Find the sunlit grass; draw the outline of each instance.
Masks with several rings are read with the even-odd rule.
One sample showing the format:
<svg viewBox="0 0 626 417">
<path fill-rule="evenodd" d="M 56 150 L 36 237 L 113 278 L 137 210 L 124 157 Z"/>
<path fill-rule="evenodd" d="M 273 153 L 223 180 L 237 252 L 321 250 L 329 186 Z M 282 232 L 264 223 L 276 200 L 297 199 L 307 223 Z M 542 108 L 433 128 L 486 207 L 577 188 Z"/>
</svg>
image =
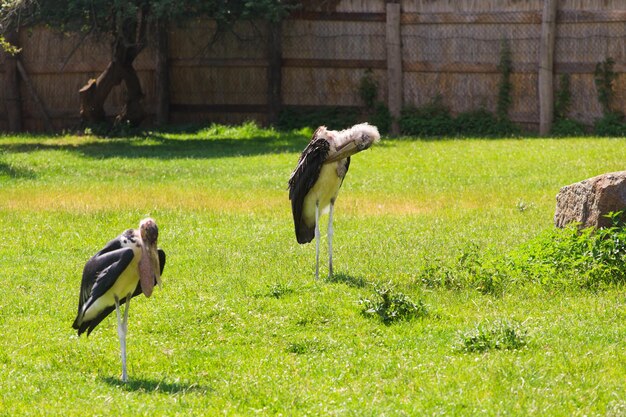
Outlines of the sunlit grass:
<svg viewBox="0 0 626 417">
<path fill-rule="evenodd" d="M 598 292 L 548 289 L 536 286 L 491 297 L 470 289 L 432 288 L 423 284 L 423 265 L 453 261 L 468 249 L 501 255 L 551 227 L 556 194 L 561 186 L 605 172 L 623 170 L 626 148 L 619 139 L 532 139 L 415 141 L 383 139 L 380 145 L 354 157 L 335 208 L 335 278 L 314 281 L 314 246 L 296 244 L 286 187 L 288 178 L 311 131 L 281 133 L 248 125 L 241 127 L 215 126 L 192 132 L 154 132 L 146 137 L 113 140 L 90 137 L 0 137 L 0 364 L 0 415 L 355 415 L 617 415 L 625 409 L 626 376 L 626 303 L 620 286 Z M 162 287 L 151 298 L 137 297 L 131 305 L 129 327 L 129 384 L 120 383 L 119 349 L 113 316 L 103 322 L 89 338 L 78 338 L 72 329 L 83 263 L 110 239 L 149 214 L 160 224 L 160 246 L 169 254 Z M 363 315 L 360 300 L 372 296 L 377 285 L 391 282 L 398 291 L 425 305 L 429 315 L 386 325 Z M 518 349 L 491 349 L 479 354 L 458 351 L 459 335 L 500 320 L 523 324 L 527 343 Z"/>
</svg>

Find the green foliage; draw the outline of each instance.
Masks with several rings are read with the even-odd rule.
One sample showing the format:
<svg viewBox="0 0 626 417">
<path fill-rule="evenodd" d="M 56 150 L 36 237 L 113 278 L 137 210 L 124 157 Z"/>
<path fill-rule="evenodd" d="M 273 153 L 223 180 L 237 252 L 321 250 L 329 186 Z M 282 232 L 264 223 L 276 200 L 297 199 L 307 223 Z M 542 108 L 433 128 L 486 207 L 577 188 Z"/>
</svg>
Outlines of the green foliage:
<svg viewBox="0 0 626 417">
<path fill-rule="evenodd" d="M 378 127 L 380 134 L 386 134 L 390 131 L 392 122 L 392 117 L 390 112 L 387 106 L 382 102 L 379 101 L 375 103 L 373 111 L 370 112 L 368 119 L 370 123 Z"/>
<path fill-rule="evenodd" d="M 614 90 L 613 92 L 614 82 L 617 76 L 613 69 L 614 61 L 610 56 L 604 61 L 597 63 L 594 72 L 594 83 L 595 83 L 598 95 L 598 99 L 602 107 L 603 112 L 606 116 L 612 113 L 611 106 L 613 100 Z"/>
<path fill-rule="evenodd" d="M 428 311 L 424 303 L 420 300 L 416 303 L 408 296 L 400 292 L 395 291 L 393 284 L 389 283 L 381 285 L 376 285 L 374 289 L 376 295 L 369 298 L 362 299 L 358 302 L 362 305 L 362 313 L 365 315 L 378 316 L 383 323 L 388 325 L 401 320 L 410 320 L 428 315 Z"/>
<path fill-rule="evenodd" d="M 612 113 L 607 113 L 601 118 L 595 121 L 593 128 L 594 135 L 601 136 L 622 137 L 626 136 L 626 124 L 624 117 L 622 113 L 614 112 L 610 112 Z"/>
<path fill-rule="evenodd" d="M 511 97 L 513 85 L 510 79 L 512 71 L 512 55 L 510 45 L 507 39 L 501 40 L 500 60 L 498 67 L 501 77 L 498 88 L 498 94 L 496 110 L 496 115 L 499 121 L 508 121 L 509 119 L 508 113 L 512 102 L 512 97 Z"/>
<path fill-rule="evenodd" d="M 561 119 L 555 119 L 552 125 L 551 134 L 556 137 L 577 137 L 584 136 L 586 133 L 585 125 L 580 122 L 567 118 L 563 118 Z"/>
<path fill-rule="evenodd" d="M 386 134 L 391 129 L 392 117 L 388 108 L 384 102 L 377 100 L 379 86 L 378 81 L 374 78 L 372 69 L 367 69 L 359 84 L 359 94 L 362 100 L 365 105 L 365 109 L 360 116 L 361 121 L 364 118 L 377 127 L 382 134 Z"/>
<path fill-rule="evenodd" d="M 607 214 L 612 220 L 613 226 L 596 230 L 592 228 L 580 230 L 575 225 L 562 229 L 552 228 L 505 253 L 492 254 L 481 252 L 476 245 L 469 245 L 454 262 L 446 265 L 438 261 L 426 264 L 419 273 L 422 283 L 430 287 L 463 288 L 472 288 L 484 294 L 500 296 L 509 291 L 530 284 L 538 284 L 548 288 L 577 289 L 583 288 L 596 289 L 616 284 L 626 284 L 626 229 L 624 225 L 622 212 Z"/>
<path fill-rule="evenodd" d="M 319 126 L 324 125 L 330 129 L 337 130 L 344 129 L 360 122 L 360 109 L 356 107 L 329 107 L 313 108 L 291 107 L 285 107 L 280 112 L 277 124 L 277 128 L 284 130 L 300 129 L 306 127 L 315 129 Z"/>
<path fill-rule="evenodd" d="M 626 230 L 624 226 L 622 212 L 608 214 L 613 226 L 596 230 L 592 228 L 580 230 L 575 225 L 562 229 L 555 229 L 537 237 L 519 249 L 513 256 L 511 264 L 519 277 L 524 276 L 535 282 L 547 285 L 555 285 L 576 286 L 584 288 L 597 288 L 612 284 L 626 284 Z"/>
<path fill-rule="evenodd" d="M 458 351 L 469 353 L 481 353 L 490 350 L 518 350 L 528 345 L 528 333 L 521 323 L 503 319 L 492 322 L 485 322 L 478 324 L 473 330 L 458 334 L 459 340 L 456 347 Z"/>
<path fill-rule="evenodd" d="M 16 47 L 8 42 L 3 36 L 0 36 L 0 49 L 9 54 L 14 55 L 20 52 L 21 50 L 22 49 Z M 1 24 L 0 27 L 1 29 Z"/>
<path fill-rule="evenodd" d="M 550 132 L 551 136 L 564 137 L 568 136 L 571 137 L 576 137 L 583 136 L 587 133 L 584 124 L 578 121 L 570 119 L 556 119 L 552 124 L 552 129 Z"/>
<path fill-rule="evenodd" d="M 436 96 L 432 102 L 419 108 L 409 107 L 402 109 L 399 123 L 401 132 L 406 135 L 422 137 L 448 137 L 454 135 L 454 121 L 449 110 L 443 103 L 441 96 Z"/>
<path fill-rule="evenodd" d="M 519 135 L 521 133 L 520 129 L 511 122 L 508 118 L 502 119 L 496 117 L 485 109 L 478 109 L 480 110 L 460 113 L 455 119 L 455 127 L 456 135 L 463 137 L 471 136 L 472 137 L 498 137 Z"/>
<path fill-rule="evenodd" d="M 316 337 L 309 339 L 305 339 L 289 343 L 286 349 L 287 352 L 299 355 L 315 353 L 319 352 L 323 352 L 326 350 L 324 346 L 318 338 Z"/>
<path fill-rule="evenodd" d="M 322 125 L 326 126 L 330 129 L 337 130 L 345 129 L 355 124 L 367 122 L 378 127 L 379 130 L 383 135 L 389 131 L 391 124 L 391 116 L 387 107 L 381 102 L 376 102 L 373 109 L 363 111 L 363 108 L 353 107 L 313 107 L 309 108 L 297 107 L 286 107 L 281 110 L 276 126 L 278 129 L 286 131 L 297 129 L 308 128 L 314 129 Z"/>
<path fill-rule="evenodd" d="M 559 79 L 559 88 L 555 99 L 554 110 L 554 116 L 555 120 L 559 120 L 566 119 L 570 108 L 571 103 L 570 74 L 562 74 Z"/>
<path fill-rule="evenodd" d="M 42 2 L 31 0 L 20 0 L 12 2 L 2 2 L 0 17 L 5 24 L 3 30 L 7 30 L 18 24 L 26 25 L 45 24 L 65 32 L 85 32 L 123 35 L 129 26 L 136 26 L 139 19 L 146 19 L 149 23 L 161 19 L 178 22 L 203 16 L 215 19 L 220 27 L 226 27 L 238 20 L 265 19 L 276 22 L 282 19 L 295 6 L 295 2 L 286 2 L 279 0 L 241 1 L 223 1 L 213 0 L 209 1 L 193 0 L 176 1 L 170 0 L 117 0 L 112 2 L 105 0 L 62 0 Z M 138 39 L 126 39 L 130 42 L 136 42 Z"/>
<path fill-rule="evenodd" d="M 279 299 L 285 296 L 293 293 L 294 291 L 289 285 L 281 283 L 274 283 L 269 286 L 267 295 L 274 298 Z"/>
<path fill-rule="evenodd" d="M 401 132 L 406 135 L 421 137 L 492 137 L 513 136 L 520 134 L 520 129 L 507 119 L 499 119 L 485 109 L 461 113 L 453 118 L 449 109 L 442 104 L 441 97 L 436 97 L 432 103 L 419 108 L 408 107 L 402 110 L 401 117 L 399 121 Z"/>
<path fill-rule="evenodd" d="M 372 69 L 367 69 L 364 74 L 360 81 L 358 90 L 361 98 L 367 108 L 373 108 L 376 102 L 378 94 L 378 88 L 379 86 L 377 80 L 374 78 Z"/>
</svg>

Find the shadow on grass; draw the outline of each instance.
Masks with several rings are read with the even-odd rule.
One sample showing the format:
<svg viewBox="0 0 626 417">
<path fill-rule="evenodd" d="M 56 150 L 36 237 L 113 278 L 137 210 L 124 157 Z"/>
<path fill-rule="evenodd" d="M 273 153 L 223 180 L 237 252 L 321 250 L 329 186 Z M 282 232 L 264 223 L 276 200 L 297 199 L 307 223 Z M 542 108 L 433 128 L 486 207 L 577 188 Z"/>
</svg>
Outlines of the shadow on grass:
<svg viewBox="0 0 626 417">
<path fill-rule="evenodd" d="M 121 381 L 121 379 L 113 377 L 105 377 L 101 379 L 107 384 L 121 388 L 127 391 L 136 392 L 144 392 L 148 393 L 152 392 L 157 393 L 173 394 L 184 393 L 200 393 L 205 394 L 213 390 L 211 388 L 200 385 L 194 383 L 190 384 L 181 382 L 168 382 L 164 380 L 160 380 L 129 377 L 129 381 L 125 383 Z"/>
<path fill-rule="evenodd" d="M 5 143 L 0 142 L 0 152 L 12 153 L 38 151 L 60 151 L 75 152 L 87 157 L 96 159 L 109 158 L 125 158 L 129 159 L 140 158 L 169 159 L 202 159 L 241 156 L 249 156 L 302 151 L 310 138 L 302 134 L 278 132 L 274 135 L 268 136 L 252 136 L 244 138 L 232 138 L 221 136 L 211 137 L 210 131 L 203 137 L 185 139 L 166 137 L 164 133 L 158 132 L 152 132 L 141 137 L 106 139 L 99 139 L 81 144 L 63 143 L 56 143 L 44 137 L 40 140 L 36 141 Z"/>
<path fill-rule="evenodd" d="M 368 285 L 367 281 L 362 277 L 355 277 L 351 275 L 343 273 L 336 273 L 329 277 L 325 280 L 330 283 L 341 283 L 347 285 L 351 287 L 359 288 L 363 288 Z"/>
<path fill-rule="evenodd" d="M 21 169 L 14 166 L 0 161 L 0 176 L 7 176 L 11 178 L 35 178 L 35 175 L 30 171 L 26 169 Z"/>
</svg>

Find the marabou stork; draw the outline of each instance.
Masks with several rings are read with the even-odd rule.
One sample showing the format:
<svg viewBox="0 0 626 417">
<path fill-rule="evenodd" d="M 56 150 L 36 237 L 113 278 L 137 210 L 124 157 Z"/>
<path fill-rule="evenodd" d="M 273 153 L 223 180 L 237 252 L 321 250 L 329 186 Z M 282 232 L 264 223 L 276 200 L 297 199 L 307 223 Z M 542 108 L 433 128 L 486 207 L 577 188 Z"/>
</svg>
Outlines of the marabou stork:
<svg viewBox="0 0 626 417">
<path fill-rule="evenodd" d="M 345 130 L 337 131 L 327 130 L 325 126 L 320 126 L 315 132 L 311 140 L 301 155 L 295 168 L 289 180 L 289 197 L 291 201 L 295 231 L 298 243 L 302 244 L 311 242 L 316 237 L 316 279 L 319 279 L 319 244 L 320 240 L 319 221 L 320 215 L 329 212 L 328 235 L 329 269 L 329 277 L 332 277 L 332 264 L 333 210 L 335 201 L 350 164 L 350 156 L 356 153 L 369 148 L 372 144 L 380 140 L 380 135 L 376 126 L 362 123 Z"/>
<path fill-rule="evenodd" d="M 165 252 L 157 247 L 158 229 L 154 219 L 146 218 L 141 221 L 138 229 L 128 229 L 119 236 L 107 243 L 105 247 L 88 260 L 83 270 L 77 315 L 72 327 L 77 330 L 79 336 L 86 331 L 88 336 L 99 323 L 115 309 L 117 314 L 118 334 L 120 341 L 122 365 L 122 381 L 126 382 L 128 378 L 126 366 L 126 339 L 129 307 L 130 299 L 142 293 L 147 297 L 151 296 L 154 286 L 161 283 L 161 276 L 165 263 Z M 126 304 L 122 318 L 120 304 Z"/>
</svg>

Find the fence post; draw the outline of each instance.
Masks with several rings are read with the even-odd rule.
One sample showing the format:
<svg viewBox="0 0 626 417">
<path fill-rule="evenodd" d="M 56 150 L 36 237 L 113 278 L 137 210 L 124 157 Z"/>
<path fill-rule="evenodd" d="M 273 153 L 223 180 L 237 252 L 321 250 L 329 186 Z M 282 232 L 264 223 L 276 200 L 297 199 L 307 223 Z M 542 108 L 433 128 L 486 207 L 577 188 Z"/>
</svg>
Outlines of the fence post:
<svg viewBox="0 0 626 417">
<path fill-rule="evenodd" d="M 267 116 L 269 124 L 275 124 L 278 120 L 279 115 L 282 105 L 282 21 L 276 22 L 269 22 L 268 27 L 267 56 L 268 60 L 267 79 L 268 84 L 267 89 Z"/>
<path fill-rule="evenodd" d="M 538 87 L 540 118 L 540 135 L 544 136 L 549 134 L 552 126 L 554 110 L 554 92 L 553 88 L 554 80 L 553 68 L 554 60 L 554 51 L 556 28 L 557 0 L 545 0 L 542 18 L 542 25 L 540 45 L 540 52 L 538 80 Z"/>
<path fill-rule="evenodd" d="M 387 61 L 388 105 L 392 118 L 391 135 L 399 135 L 399 126 L 398 122 L 402 106 L 403 91 L 402 86 L 402 61 L 401 32 L 400 19 L 401 7 L 400 3 L 391 1 L 386 4 L 386 39 Z"/>
<path fill-rule="evenodd" d="M 157 43 L 156 48 L 155 71 L 156 95 L 156 124 L 160 126 L 167 124 L 169 120 L 170 92 L 169 91 L 169 73 L 168 50 L 168 26 L 166 21 L 160 19 L 157 23 Z"/>
<path fill-rule="evenodd" d="M 11 132 L 20 132 L 22 129 L 21 99 L 19 83 L 18 60 L 17 55 L 12 55 L 6 52 L 5 67 L 5 101 L 8 123 L 8 130 Z M 12 45 L 17 47 L 19 38 L 16 31 L 11 31 L 5 35 L 5 39 Z"/>
</svg>

